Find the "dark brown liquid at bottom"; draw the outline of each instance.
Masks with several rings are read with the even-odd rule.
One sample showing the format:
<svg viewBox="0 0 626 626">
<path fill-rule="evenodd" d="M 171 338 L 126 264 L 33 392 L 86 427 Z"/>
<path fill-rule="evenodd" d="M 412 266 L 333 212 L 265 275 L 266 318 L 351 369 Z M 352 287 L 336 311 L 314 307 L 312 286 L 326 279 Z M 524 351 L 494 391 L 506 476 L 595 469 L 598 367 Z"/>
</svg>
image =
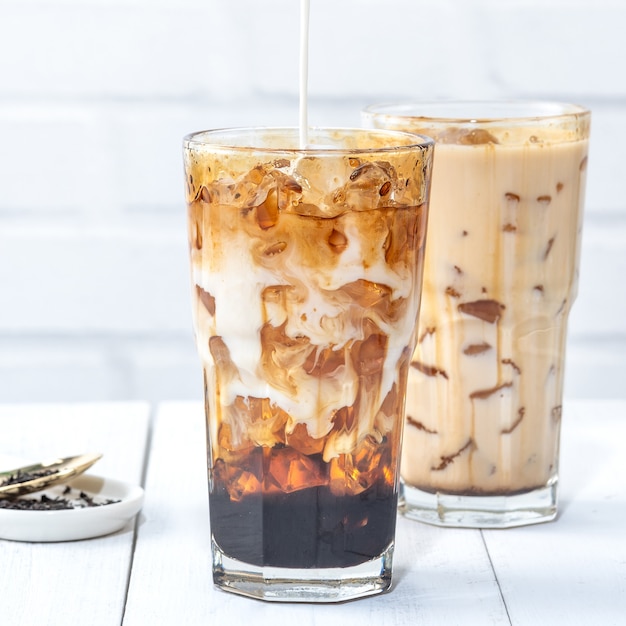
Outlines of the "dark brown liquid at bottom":
<svg viewBox="0 0 626 626">
<path fill-rule="evenodd" d="M 396 519 L 397 491 L 382 481 L 357 495 L 339 496 L 332 494 L 328 486 L 307 488 L 289 493 L 255 494 L 243 498 L 239 501 L 231 501 L 224 487 L 216 483 L 210 496 L 210 512 L 211 526 L 214 540 L 226 555 L 252 565 L 303 569 L 314 568 L 348 567 L 364 563 L 380 556 L 389 546 L 394 538 Z"/>
</svg>

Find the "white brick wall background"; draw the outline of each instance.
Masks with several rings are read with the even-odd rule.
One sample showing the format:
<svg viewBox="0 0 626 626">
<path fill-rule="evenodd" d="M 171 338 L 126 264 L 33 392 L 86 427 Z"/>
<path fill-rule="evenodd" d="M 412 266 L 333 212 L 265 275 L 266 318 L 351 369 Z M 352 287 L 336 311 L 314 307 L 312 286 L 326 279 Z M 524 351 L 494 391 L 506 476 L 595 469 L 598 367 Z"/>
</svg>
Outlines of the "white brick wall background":
<svg viewBox="0 0 626 626">
<path fill-rule="evenodd" d="M 130 399 L 200 399 L 202 383 L 191 332 L 180 140 L 188 132 L 210 127 L 267 124 L 298 124 L 298 0 L 0 0 L 0 401 L 30 401 Z M 579 298 L 571 320 L 566 392 L 569 397 L 626 397 L 626 198 L 623 169 L 626 157 L 626 0 L 311 0 L 310 123 L 359 126 L 361 106 L 381 100 L 417 98 L 531 98 L 573 101 L 593 109 L 592 138 Z"/>
</svg>

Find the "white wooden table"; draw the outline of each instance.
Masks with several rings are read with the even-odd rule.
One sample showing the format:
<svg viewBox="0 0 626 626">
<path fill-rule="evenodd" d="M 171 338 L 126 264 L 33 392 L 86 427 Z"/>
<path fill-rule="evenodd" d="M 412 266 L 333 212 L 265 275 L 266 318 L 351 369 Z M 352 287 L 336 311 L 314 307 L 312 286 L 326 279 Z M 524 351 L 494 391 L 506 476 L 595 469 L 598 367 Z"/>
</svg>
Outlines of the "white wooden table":
<svg viewBox="0 0 626 626">
<path fill-rule="evenodd" d="M 393 591 L 383 595 L 340 605 L 269 604 L 217 591 L 211 583 L 202 405 L 194 403 L 167 403 L 152 410 L 147 404 L 28 405 L 0 406 L 0 450 L 2 454 L 36 459 L 96 450 L 105 454 L 91 472 L 146 486 L 146 501 L 139 519 L 114 535 L 90 540 L 53 544 L 0 541 L 0 625 L 12 626 L 84 624 L 138 626 L 228 624 L 323 626 L 404 625 L 609 625 L 626 625 L 626 402 L 575 401 L 565 404 L 562 445 L 560 518 L 549 524 L 499 531 L 440 529 L 399 518 Z"/>
</svg>

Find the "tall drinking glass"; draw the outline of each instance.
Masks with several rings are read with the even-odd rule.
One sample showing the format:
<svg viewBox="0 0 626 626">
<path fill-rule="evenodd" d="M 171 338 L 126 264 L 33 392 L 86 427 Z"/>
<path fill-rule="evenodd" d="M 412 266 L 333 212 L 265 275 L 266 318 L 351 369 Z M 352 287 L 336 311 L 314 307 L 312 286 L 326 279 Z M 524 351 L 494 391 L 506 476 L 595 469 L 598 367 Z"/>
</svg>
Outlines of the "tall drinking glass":
<svg viewBox="0 0 626 626">
<path fill-rule="evenodd" d="M 551 520 L 556 516 L 560 433 L 567 324 L 568 315 L 576 297 L 590 122 L 589 110 L 570 104 L 534 102 L 434 102 L 370 106 L 363 117 L 371 126 L 425 133 L 436 141 L 420 328 L 410 370 L 402 466 L 403 492 L 402 511 L 409 517 L 441 525 L 480 527 L 507 527 Z"/>
<path fill-rule="evenodd" d="M 416 341 L 433 141 L 410 134 L 356 129 L 311 129 L 307 147 L 299 148 L 298 129 L 229 129 L 196 133 L 185 138 L 184 150 L 195 333 L 203 368 L 208 438 L 209 497 L 214 582 L 225 590 L 268 600 L 323 602 L 344 600 L 381 592 L 390 587 L 397 501 L 399 460 L 408 369 Z"/>
</svg>

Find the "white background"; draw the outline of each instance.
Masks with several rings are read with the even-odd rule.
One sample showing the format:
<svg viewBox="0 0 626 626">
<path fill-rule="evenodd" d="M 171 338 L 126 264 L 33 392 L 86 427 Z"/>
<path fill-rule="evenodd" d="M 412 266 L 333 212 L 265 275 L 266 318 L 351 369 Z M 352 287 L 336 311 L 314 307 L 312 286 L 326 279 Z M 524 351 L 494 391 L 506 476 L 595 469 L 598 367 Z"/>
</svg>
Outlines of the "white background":
<svg viewBox="0 0 626 626">
<path fill-rule="evenodd" d="M 0 401 L 200 399 L 201 378 L 191 330 L 181 149 L 182 135 L 202 128 L 264 124 L 297 125 L 299 0 L 0 0 Z M 568 397 L 626 397 L 626 0 L 311 0 L 310 122 L 315 125 L 359 125 L 361 106 L 376 101 L 415 98 L 525 98 L 566 100 L 589 106 L 594 112 L 579 297 L 571 319 L 566 384 Z"/>
</svg>

